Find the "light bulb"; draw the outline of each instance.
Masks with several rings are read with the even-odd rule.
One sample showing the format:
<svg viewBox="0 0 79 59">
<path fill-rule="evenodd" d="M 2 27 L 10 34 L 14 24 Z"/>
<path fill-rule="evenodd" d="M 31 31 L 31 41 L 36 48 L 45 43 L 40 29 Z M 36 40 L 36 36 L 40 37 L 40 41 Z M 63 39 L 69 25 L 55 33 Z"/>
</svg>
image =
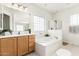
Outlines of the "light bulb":
<svg viewBox="0 0 79 59">
<path fill-rule="evenodd" d="M 24 11 L 27 11 L 27 7 L 25 7 L 23 6 Z"/>
<path fill-rule="evenodd" d="M 18 7 L 18 5 L 16 4 L 13 5 L 16 7 Z"/>
</svg>

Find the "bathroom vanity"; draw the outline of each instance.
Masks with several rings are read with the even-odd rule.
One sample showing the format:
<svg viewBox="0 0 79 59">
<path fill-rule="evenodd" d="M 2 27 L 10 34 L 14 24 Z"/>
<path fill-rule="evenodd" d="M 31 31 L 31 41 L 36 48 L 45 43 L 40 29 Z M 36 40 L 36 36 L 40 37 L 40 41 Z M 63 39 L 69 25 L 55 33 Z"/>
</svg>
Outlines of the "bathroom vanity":
<svg viewBox="0 0 79 59">
<path fill-rule="evenodd" d="M 25 35 L 16 35 L 4 36 L 0 36 L 0 56 L 19 56 L 24 55 L 30 53 L 35 50 L 35 35 L 33 34 L 27 34 Z"/>
<path fill-rule="evenodd" d="M 15 10 L 9 7 L 4 5 L 0 5 L 0 36 L 1 34 L 0 39 L 0 56 L 17 56 L 18 55 L 19 56 L 24 55 L 30 53 L 35 50 L 35 34 L 33 34 L 31 32 L 32 29 L 30 23 L 29 25 L 29 20 L 30 18 L 28 14 L 18 10 Z M 7 31 L 4 32 L 4 30 L 9 30 L 12 32 L 10 33 Z M 31 34 L 27 34 L 30 33 L 31 33 Z M 20 25 L 20 29 L 19 27 Z"/>
</svg>

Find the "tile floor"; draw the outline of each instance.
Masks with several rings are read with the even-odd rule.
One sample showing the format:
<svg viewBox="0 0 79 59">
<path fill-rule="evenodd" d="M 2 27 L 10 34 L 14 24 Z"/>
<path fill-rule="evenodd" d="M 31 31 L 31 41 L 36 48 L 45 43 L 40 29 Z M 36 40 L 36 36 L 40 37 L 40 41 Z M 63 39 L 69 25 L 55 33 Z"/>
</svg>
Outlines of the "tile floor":
<svg viewBox="0 0 79 59">
<path fill-rule="evenodd" d="M 71 52 L 72 56 L 79 56 L 79 46 L 69 45 L 61 47 L 67 49 Z"/>
<path fill-rule="evenodd" d="M 72 54 L 72 56 L 79 56 L 79 46 L 69 45 L 65 46 L 62 46 L 62 48 L 69 50 Z M 34 52 L 33 53 L 26 55 L 29 56 L 40 56 Z M 56 56 L 55 52 L 53 55 L 52 53 L 52 56 Z"/>
</svg>

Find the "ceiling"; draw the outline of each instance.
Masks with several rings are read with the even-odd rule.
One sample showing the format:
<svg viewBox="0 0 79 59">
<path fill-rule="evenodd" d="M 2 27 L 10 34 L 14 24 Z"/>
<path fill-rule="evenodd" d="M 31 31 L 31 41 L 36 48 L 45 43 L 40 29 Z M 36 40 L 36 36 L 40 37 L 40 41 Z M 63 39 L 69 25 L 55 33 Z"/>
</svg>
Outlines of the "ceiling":
<svg viewBox="0 0 79 59">
<path fill-rule="evenodd" d="M 45 9 L 50 12 L 53 13 L 55 13 L 66 9 L 69 8 L 79 5 L 78 3 L 37 3 L 35 4 L 43 8 L 44 9 Z"/>
<path fill-rule="evenodd" d="M 19 3 L 17 4 L 22 4 L 22 5 L 27 7 L 28 8 L 32 6 L 40 7 L 40 8 L 45 10 L 51 13 L 55 13 L 66 9 L 71 8 L 78 6 L 79 6 L 79 3 Z"/>
</svg>

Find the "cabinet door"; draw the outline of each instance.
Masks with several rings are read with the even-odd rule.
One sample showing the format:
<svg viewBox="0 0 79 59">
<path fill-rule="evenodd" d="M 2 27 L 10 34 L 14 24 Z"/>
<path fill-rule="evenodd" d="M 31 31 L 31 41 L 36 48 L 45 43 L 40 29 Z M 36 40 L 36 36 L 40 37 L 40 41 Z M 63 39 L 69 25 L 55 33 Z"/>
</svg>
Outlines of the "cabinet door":
<svg viewBox="0 0 79 59">
<path fill-rule="evenodd" d="M 0 40 L 0 57 L 1 55 L 1 38 Z"/>
<path fill-rule="evenodd" d="M 17 55 L 17 38 L 10 37 L 12 38 L 5 38 L 1 39 L 1 55 L 4 56 L 13 56 Z"/>
<path fill-rule="evenodd" d="M 22 36 L 18 37 L 18 55 L 23 55 L 28 53 L 28 36 Z"/>
<path fill-rule="evenodd" d="M 31 52 L 35 50 L 35 35 L 29 35 L 29 52 Z"/>
</svg>

